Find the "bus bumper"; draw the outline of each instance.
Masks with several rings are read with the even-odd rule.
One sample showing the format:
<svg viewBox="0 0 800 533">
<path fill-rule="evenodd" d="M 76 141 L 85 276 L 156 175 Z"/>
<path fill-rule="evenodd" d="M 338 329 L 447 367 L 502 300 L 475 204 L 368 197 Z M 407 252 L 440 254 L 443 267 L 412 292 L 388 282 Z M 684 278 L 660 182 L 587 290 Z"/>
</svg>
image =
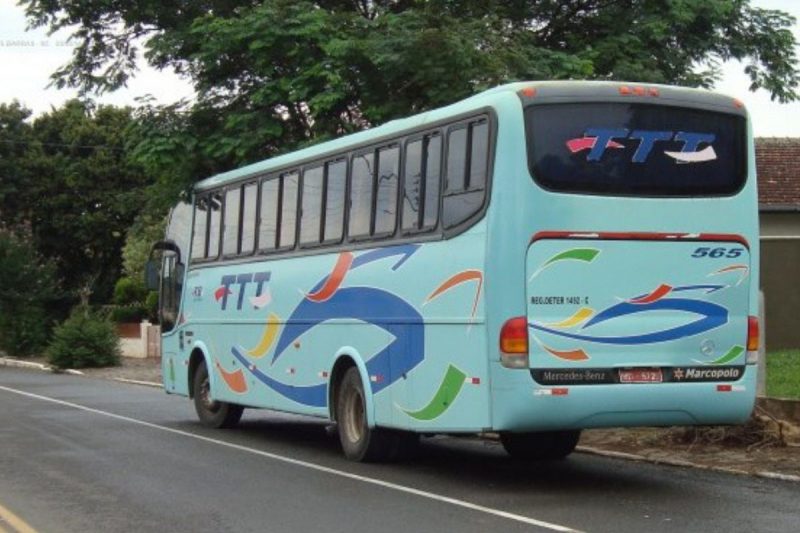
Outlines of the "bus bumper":
<svg viewBox="0 0 800 533">
<path fill-rule="evenodd" d="M 497 369 L 505 375 L 493 389 L 493 429 L 497 431 L 537 431 L 607 427 L 738 424 L 747 420 L 754 409 L 757 367 L 748 364 L 742 377 L 736 382 L 670 383 L 650 384 L 577 385 L 558 387 L 542 386 L 533 381 L 527 371 Z"/>
</svg>

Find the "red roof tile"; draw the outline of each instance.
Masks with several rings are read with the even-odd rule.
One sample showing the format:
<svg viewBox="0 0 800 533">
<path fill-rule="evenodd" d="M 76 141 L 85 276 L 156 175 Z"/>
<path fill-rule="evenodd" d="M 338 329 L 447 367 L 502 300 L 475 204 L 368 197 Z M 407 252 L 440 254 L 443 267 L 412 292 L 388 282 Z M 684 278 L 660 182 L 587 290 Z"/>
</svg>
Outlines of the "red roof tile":
<svg viewBox="0 0 800 533">
<path fill-rule="evenodd" d="M 765 137 L 755 139 L 755 147 L 759 203 L 760 207 L 800 207 L 800 138 L 773 138 Z"/>
</svg>

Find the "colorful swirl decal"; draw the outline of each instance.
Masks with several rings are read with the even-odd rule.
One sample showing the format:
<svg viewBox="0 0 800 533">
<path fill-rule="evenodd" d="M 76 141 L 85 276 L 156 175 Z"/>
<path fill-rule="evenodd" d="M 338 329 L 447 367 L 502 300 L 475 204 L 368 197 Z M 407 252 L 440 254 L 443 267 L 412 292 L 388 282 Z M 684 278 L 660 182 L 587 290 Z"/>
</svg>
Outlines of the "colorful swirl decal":
<svg viewBox="0 0 800 533">
<path fill-rule="evenodd" d="M 380 376 L 380 379 L 370 379 L 371 390 L 376 393 L 391 385 L 424 360 L 424 326 L 422 317 L 416 309 L 400 297 L 385 290 L 369 287 L 342 287 L 348 272 L 368 264 L 388 258 L 399 258 L 390 268 L 397 271 L 421 246 L 410 244 L 367 251 L 355 258 L 349 251 L 340 254 L 330 274 L 321 279 L 291 313 L 279 335 L 281 318 L 274 314 L 270 314 L 259 342 L 253 349 L 246 350 L 239 346 L 231 346 L 231 353 L 251 375 L 282 396 L 301 404 L 314 407 L 325 407 L 327 403 L 327 379 L 318 384 L 300 385 L 288 384 L 275 379 L 251 363 L 248 357 L 255 358 L 263 357 L 272 350 L 271 364 L 275 363 L 303 334 L 326 321 L 340 319 L 356 320 L 373 325 L 386 331 L 393 340 L 365 363 L 369 377 Z"/>
<path fill-rule="evenodd" d="M 269 314 L 261 339 L 255 347 L 247 351 L 248 355 L 254 358 L 262 358 L 271 347 L 277 335 L 278 328 L 280 323 L 280 317 L 273 313 Z"/>
<path fill-rule="evenodd" d="M 646 333 L 623 336 L 600 336 L 562 331 L 542 324 L 530 323 L 531 328 L 561 337 L 604 344 L 621 345 L 635 345 L 665 342 L 705 332 L 728 323 L 728 310 L 723 306 L 706 301 L 683 298 L 662 298 L 644 303 L 634 303 L 627 301 L 618 303 L 598 313 L 581 327 L 582 331 L 612 320 L 653 311 L 681 311 L 698 315 L 698 319 L 680 326 Z M 675 288 L 674 292 L 684 288 Z"/>
<path fill-rule="evenodd" d="M 573 248 L 559 253 L 548 260 L 528 278 L 529 282 L 544 270 L 555 263 L 568 260 L 575 261 L 579 261 L 587 263 L 591 263 L 600 253 L 600 249 L 588 248 Z"/>
<path fill-rule="evenodd" d="M 449 278 L 427 296 L 423 304 L 424 305 L 437 298 L 442 294 L 463 283 L 470 281 L 477 281 L 476 293 L 473 301 L 473 305 L 471 311 L 471 317 L 474 318 L 476 314 L 482 288 L 483 280 L 483 275 L 481 271 L 477 270 L 465 270 L 454 275 Z"/>
<path fill-rule="evenodd" d="M 583 349 L 579 349 L 567 351 L 558 351 L 550 348 L 542 344 L 542 346 L 546 351 L 555 356 L 561 359 L 574 362 L 582 361 L 586 361 L 590 359 L 588 355 Z"/>
<path fill-rule="evenodd" d="M 247 392 L 248 388 L 246 382 L 243 371 L 240 369 L 230 372 L 225 370 L 217 360 L 216 363 L 216 367 L 220 375 L 229 388 L 231 390 L 236 393 L 242 394 Z"/>
<path fill-rule="evenodd" d="M 585 321 L 594 314 L 594 309 L 583 307 L 578 310 L 575 314 L 568 318 L 559 322 L 544 324 L 543 325 L 553 328 L 570 328 Z"/>
<path fill-rule="evenodd" d="M 467 375 L 455 366 L 450 364 L 442 381 L 432 399 L 422 408 L 416 411 L 411 411 L 403 410 L 407 415 L 417 420 L 424 421 L 429 421 L 439 417 L 450 408 L 460 392 L 465 382 Z"/>
<path fill-rule="evenodd" d="M 707 364 L 714 365 L 723 365 L 727 364 L 731 362 L 740 356 L 745 351 L 743 346 L 735 345 L 723 356 Z"/>
<path fill-rule="evenodd" d="M 330 298 L 339 288 L 342 283 L 347 272 L 351 267 L 353 260 L 353 255 L 349 252 L 343 252 L 340 255 L 332 272 L 327 278 L 322 286 L 318 290 L 307 295 L 306 298 L 315 302 L 323 302 Z"/>
</svg>

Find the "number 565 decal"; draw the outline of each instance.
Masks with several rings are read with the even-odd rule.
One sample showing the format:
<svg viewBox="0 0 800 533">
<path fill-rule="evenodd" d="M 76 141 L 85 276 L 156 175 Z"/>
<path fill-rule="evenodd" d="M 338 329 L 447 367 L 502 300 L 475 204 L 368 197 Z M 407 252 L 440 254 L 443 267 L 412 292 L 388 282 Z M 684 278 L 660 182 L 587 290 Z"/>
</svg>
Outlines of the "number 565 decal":
<svg viewBox="0 0 800 533">
<path fill-rule="evenodd" d="M 719 247 L 715 248 L 705 247 L 698 247 L 690 256 L 694 258 L 701 258 L 705 257 L 714 258 L 736 258 L 741 256 L 744 250 L 741 248 L 731 248 Z"/>
</svg>

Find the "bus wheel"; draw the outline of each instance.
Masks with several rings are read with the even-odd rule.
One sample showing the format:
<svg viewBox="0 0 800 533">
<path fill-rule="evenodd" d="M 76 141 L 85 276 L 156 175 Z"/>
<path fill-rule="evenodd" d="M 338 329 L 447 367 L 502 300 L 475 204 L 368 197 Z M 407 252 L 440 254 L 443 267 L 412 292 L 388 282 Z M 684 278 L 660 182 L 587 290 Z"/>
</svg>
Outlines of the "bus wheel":
<svg viewBox="0 0 800 533">
<path fill-rule="evenodd" d="M 500 435 L 502 445 L 509 455 L 516 459 L 536 461 L 555 460 L 563 459 L 574 451 L 580 436 L 580 430 L 564 430 L 560 431 L 522 433 L 505 432 Z"/>
<path fill-rule="evenodd" d="M 205 363 L 201 362 L 196 369 L 193 380 L 193 394 L 195 409 L 200 420 L 205 426 L 215 428 L 229 428 L 235 426 L 241 418 L 244 409 L 242 406 L 225 402 L 212 400 L 211 395 L 209 374 Z"/>
<path fill-rule="evenodd" d="M 374 462 L 383 461 L 394 458 L 398 451 L 397 432 L 378 428 L 370 428 L 367 422 L 366 407 L 366 399 L 360 374 L 356 367 L 351 367 L 346 372 L 338 388 L 336 406 L 336 416 L 339 436 L 344 455 L 351 460 L 365 462 Z"/>
</svg>

